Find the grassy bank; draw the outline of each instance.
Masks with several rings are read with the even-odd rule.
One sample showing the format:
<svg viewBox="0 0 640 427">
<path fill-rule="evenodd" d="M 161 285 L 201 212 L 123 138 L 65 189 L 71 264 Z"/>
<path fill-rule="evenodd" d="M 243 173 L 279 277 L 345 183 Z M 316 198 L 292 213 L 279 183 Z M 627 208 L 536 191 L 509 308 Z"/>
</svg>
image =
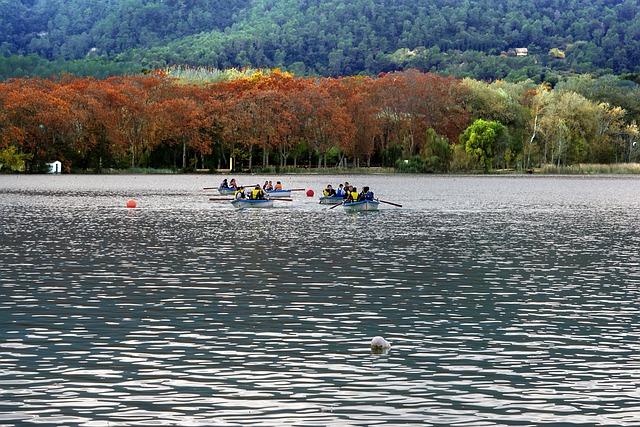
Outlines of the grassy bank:
<svg viewBox="0 0 640 427">
<path fill-rule="evenodd" d="M 528 170 L 512 169 L 491 170 L 488 174 L 513 174 L 517 175 L 531 173 L 537 174 L 580 175 L 615 174 L 623 175 L 640 174 L 640 163 L 625 163 L 623 164 L 580 164 L 567 166 L 547 165 Z M 291 174 L 336 175 L 356 175 L 405 173 L 393 168 L 374 167 L 366 168 L 338 168 L 278 167 L 271 167 L 267 168 L 255 168 L 251 171 L 234 171 L 235 174 L 272 174 L 284 175 Z M 182 174 L 182 170 L 170 169 L 138 168 L 130 168 L 126 169 L 106 169 L 101 172 L 104 174 Z M 228 170 L 199 170 L 195 172 L 189 171 L 185 173 L 218 174 L 229 174 Z M 481 170 L 472 170 L 472 171 L 449 173 L 453 175 L 482 175 L 486 173 Z M 94 172 L 76 172 L 72 173 L 96 173 Z"/>
<path fill-rule="evenodd" d="M 640 174 L 640 163 L 622 163 L 620 164 L 580 164 L 567 166 L 545 165 L 540 168 L 535 169 L 534 173 L 549 174 L 567 174 L 582 175 L 609 174 Z"/>
</svg>

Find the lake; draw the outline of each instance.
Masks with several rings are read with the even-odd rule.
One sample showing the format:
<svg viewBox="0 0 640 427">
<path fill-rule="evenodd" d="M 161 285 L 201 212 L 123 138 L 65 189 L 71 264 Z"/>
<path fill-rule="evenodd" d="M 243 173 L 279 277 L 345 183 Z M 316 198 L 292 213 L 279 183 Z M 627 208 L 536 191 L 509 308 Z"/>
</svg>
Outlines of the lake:
<svg viewBox="0 0 640 427">
<path fill-rule="evenodd" d="M 209 201 L 222 175 L 0 175 L 0 425 L 133 426 L 298 426 L 445 425 L 449 426 L 640 425 L 640 232 L 640 176 L 519 176 L 329 175 L 235 176 L 244 185 L 281 180 L 285 188 L 314 190 L 315 198 L 297 190 L 290 201 L 278 201 L 272 210 L 236 210 L 226 201 Z M 318 204 L 317 196 L 328 183 L 346 182 L 370 186 L 379 198 L 403 207 L 382 203 L 378 212 L 350 213 Z M 371 352 L 370 341 L 380 335 L 392 344 L 386 353 Z M 128 199 L 137 201 L 137 209 L 125 208 Z"/>
</svg>

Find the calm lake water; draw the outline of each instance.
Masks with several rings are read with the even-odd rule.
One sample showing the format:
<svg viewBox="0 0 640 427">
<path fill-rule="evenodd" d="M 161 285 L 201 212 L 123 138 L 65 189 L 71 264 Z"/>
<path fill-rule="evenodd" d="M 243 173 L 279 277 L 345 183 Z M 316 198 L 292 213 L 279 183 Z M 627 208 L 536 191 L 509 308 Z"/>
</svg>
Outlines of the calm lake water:
<svg viewBox="0 0 640 427">
<path fill-rule="evenodd" d="M 251 184 L 280 179 L 286 188 L 314 189 L 316 198 L 294 191 L 291 201 L 278 201 L 273 209 L 238 211 L 202 187 L 216 187 L 222 176 L 201 175 L 175 176 L 0 176 L 0 426 L 41 425 L 91 426 L 385 426 L 414 424 L 439 426 L 640 425 L 640 177 L 450 176 L 377 175 L 357 176 L 236 176 L 241 183 Z M 317 204 L 317 196 L 328 183 L 335 185 L 346 180 L 360 187 L 368 184 L 382 200 L 403 204 L 402 208 L 383 203 L 377 212 L 348 213 Z M 373 355 L 368 344 L 378 334 L 392 343 L 390 351 Z M 130 197 L 137 201 L 137 209 L 125 208 Z"/>
</svg>

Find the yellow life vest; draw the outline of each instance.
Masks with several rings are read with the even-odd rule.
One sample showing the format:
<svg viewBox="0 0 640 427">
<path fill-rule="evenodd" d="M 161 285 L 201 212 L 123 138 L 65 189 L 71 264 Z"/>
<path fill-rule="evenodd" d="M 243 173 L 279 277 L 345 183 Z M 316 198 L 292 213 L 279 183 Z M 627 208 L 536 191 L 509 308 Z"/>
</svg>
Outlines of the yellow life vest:
<svg viewBox="0 0 640 427">
<path fill-rule="evenodd" d="M 252 199 L 262 199 L 264 198 L 264 194 L 262 189 L 253 189 L 252 194 Z"/>
</svg>

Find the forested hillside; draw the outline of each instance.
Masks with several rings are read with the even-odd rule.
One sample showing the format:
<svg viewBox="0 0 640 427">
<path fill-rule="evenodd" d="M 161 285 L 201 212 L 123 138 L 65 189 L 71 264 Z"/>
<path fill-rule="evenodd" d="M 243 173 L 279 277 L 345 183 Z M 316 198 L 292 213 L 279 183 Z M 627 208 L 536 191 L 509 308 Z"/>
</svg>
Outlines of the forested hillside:
<svg viewBox="0 0 640 427">
<path fill-rule="evenodd" d="M 516 81 L 526 78 L 553 83 L 559 76 L 588 73 L 599 75 L 609 74 L 640 73 L 640 7 L 635 0 L 422 0 L 257 0 L 250 2 L 233 0 L 0 0 L 0 78 L 28 75 L 46 76 L 64 69 L 64 61 L 71 61 L 78 75 L 110 75 L 146 68 L 160 68 L 174 65 L 225 69 L 235 67 L 281 68 L 299 75 L 333 76 L 367 74 L 412 68 L 457 76 L 491 80 L 500 78 Z"/>
</svg>

